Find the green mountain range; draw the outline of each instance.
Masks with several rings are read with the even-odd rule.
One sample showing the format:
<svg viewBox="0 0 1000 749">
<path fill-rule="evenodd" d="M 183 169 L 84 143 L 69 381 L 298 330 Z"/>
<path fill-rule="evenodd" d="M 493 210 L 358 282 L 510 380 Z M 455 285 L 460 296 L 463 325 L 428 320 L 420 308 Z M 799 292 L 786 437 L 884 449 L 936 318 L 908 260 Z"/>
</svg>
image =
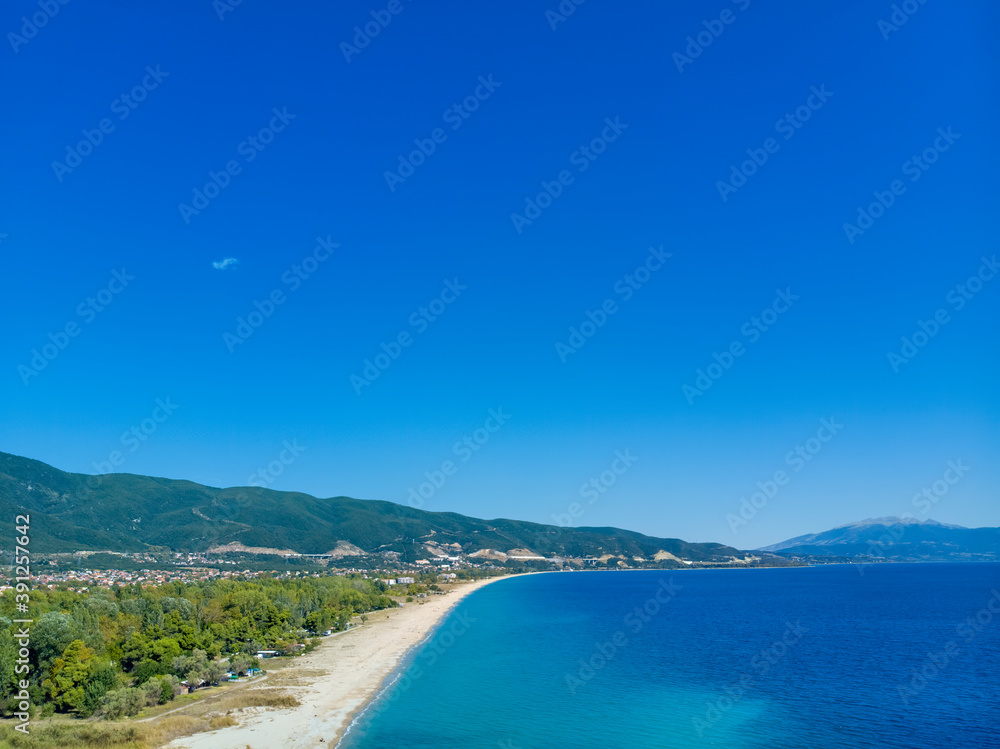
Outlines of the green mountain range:
<svg viewBox="0 0 1000 749">
<path fill-rule="evenodd" d="M 129 474 L 88 475 L 67 473 L 38 461 L 0 452 L 0 510 L 9 521 L 11 539 L 16 514 L 30 514 L 31 549 L 36 552 L 63 552 L 84 550 L 143 551 L 159 547 L 178 552 L 208 550 L 228 543 L 321 555 L 337 549 L 351 553 L 398 552 L 403 562 L 426 557 L 437 547 L 467 554 L 487 550 L 580 558 L 607 555 L 669 559 L 670 555 L 692 561 L 724 561 L 744 554 L 726 545 L 656 538 L 617 528 L 572 528 L 503 519 L 483 520 L 452 513 L 429 512 L 390 502 L 339 497 L 317 498 L 306 494 L 249 487 L 219 489 L 191 482 Z"/>
</svg>

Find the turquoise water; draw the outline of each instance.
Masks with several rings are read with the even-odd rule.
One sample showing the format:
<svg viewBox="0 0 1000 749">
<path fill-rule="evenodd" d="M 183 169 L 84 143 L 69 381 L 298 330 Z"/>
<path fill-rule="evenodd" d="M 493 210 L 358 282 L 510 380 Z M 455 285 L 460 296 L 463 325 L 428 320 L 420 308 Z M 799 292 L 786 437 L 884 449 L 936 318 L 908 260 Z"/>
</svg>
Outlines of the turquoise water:
<svg viewBox="0 0 1000 749">
<path fill-rule="evenodd" d="M 925 564 L 858 567 L 840 566 L 795 569 L 581 572 L 526 576 L 496 582 L 467 597 L 423 646 L 413 652 L 342 742 L 343 749 L 503 747 L 507 749 L 653 748 L 676 749 L 710 747 L 786 749 L 1000 747 L 1000 564 Z"/>
</svg>

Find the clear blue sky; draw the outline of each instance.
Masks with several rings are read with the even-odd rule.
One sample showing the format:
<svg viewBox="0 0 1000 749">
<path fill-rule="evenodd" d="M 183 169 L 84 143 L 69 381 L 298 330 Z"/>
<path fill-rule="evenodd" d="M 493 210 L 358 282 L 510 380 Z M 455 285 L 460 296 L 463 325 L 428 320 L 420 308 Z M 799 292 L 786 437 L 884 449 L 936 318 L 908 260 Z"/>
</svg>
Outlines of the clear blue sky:
<svg viewBox="0 0 1000 749">
<path fill-rule="evenodd" d="M 121 451 L 119 470 L 230 486 L 256 481 L 281 489 L 407 502 L 408 493 L 451 459 L 456 469 L 422 504 L 424 509 L 549 522 L 580 502 L 575 525 L 607 525 L 750 548 L 867 517 L 919 512 L 910 499 L 958 460 L 971 467 L 926 516 L 965 525 L 997 525 L 999 278 L 956 293 L 996 250 L 998 94 L 995 3 L 928 1 L 894 31 L 891 3 L 587 2 L 559 21 L 556 0 L 507 4 L 383 3 L 245 2 L 230 9 L 204 1 L 122 7 L 70 2 L 50 18 L 30 1 L 8 4 L 2 15 L 6 116 L 0 124 L 4 175 L 0 205 L 3 325 L 0 449 L 86 473 Z M 779 469 L 790 479 L 735 532 L 726 517 Z M 887 357 L 941 308 L 948 319 L 908 363 Z M 284 302 L 242 343 L 225 338 L 276 289 Z M 370 385 L 351 381 L 402 331 L 410 342 Z M 742 354 L 700 395 L 684 389 L 735 341 Z M 844 426 L 807 464 L 785 458 L 819 431 L 824 417 Z M 575 351 L 560 347 L 608 299 L 615 312 Z M 490 408 L 510 416 L 476 452 L 452 446 L 487 423 Z M 861 234 L 845 229 L 878 191 L 889 205 Z M 604 493 L 581 493 L 581 486 L 614 466 L 624 471 Z M 392 20 L 353 52 L 355 28 L 377 18 Z M 558 196 L 520 221 L 545 181 Z M 51 336 L 66 345 L 43 368 L 33 366 Z M 339 245 L 307 271 L 318 237 Z M 770 328 L 755 332 L 753 320 L 777 303 Z M 213 174 L 225 187 L 193 202 Z M 283 456 L 280 475 L 250 476 Z M 432 154 L 406 167 L 417 140 Z M 614 464 L 616 450 L 637 459 Z"/>
</svg>

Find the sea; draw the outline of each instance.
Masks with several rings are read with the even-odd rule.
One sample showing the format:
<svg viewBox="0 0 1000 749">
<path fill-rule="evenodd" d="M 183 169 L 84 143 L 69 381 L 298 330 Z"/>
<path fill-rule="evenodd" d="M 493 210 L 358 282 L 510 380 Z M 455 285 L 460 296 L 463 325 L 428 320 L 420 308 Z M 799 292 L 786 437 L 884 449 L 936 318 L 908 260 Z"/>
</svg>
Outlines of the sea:
<svg viewBox="0 0 1000 749">
<path fill-rule="evenodd" d="M 341 749 L 497 749 L 690 749 L 713 746 L 734 749 L 917 749 L 980 749 L 1000 746 L 1000 563 L 826 565 L 800 568 L 563 572 L 517 576 L 492 583 L 464 598 L 422 645 L 411 651 L 341 741 Z"/>
</svg>

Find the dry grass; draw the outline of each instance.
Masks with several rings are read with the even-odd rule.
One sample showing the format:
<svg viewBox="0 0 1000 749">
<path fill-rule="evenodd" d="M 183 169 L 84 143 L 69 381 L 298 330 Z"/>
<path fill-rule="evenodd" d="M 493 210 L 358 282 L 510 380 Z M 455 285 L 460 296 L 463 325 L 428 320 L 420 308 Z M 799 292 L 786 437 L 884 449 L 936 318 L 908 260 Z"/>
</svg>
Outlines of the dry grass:
<svg viewBox="0 0 1000 749">
<path fill-rule="evenodd" d="M 243 709 L 253 707 L 290 708 L 299 706 L 300 702 L 296 697 L 276 689 L 256 689 L 254 690 L 244 690 L 221 698 L 214 707 L 219 710 L 226 710 Z"/>
<path fill-rule="evenodd" d="M 274 686 L 302 686 L 311 684 L 315 682 L 317 678 L 324 676 L 327 672 L 322 670 L 312 669 L 296 669 L 285 672 L 273 673 L 269 674 L 268 683 Z"/>
<path fill-rule="evenodd" d="M 30 737 L 13 730 L 11 722 L 0 727 L 0 747 L 16 749 L 28 748 L 39 749 L 146 749 L 152 745 L 144 743 L 142 727 L 108 723 L 38 721 L 32 723 Z"/>
<path fill-rule="evenodd" d="M 223 715 L 210 719 L 209 724 L 213 730 L 237 725 L 238 721 L 230 715 Z"/>
<path fill-rule="evenodd" d="M 33 722 L 30 738 L 13 730 L 13 721 L 0 722 L 0 749 L 155 749 L 183 736 L 238 725 L 238 720 L 231 713 L 249 708 L 290 708 L 300 705 L 298 698 L 277 689 L 245 689 L 193 704 L 184 712 L 171 715 L 149 722 L 118 722 L 59 720 Z"/>
<path fill-rule="evenodd" d="M 203 718 L 182 714 L 166 716 L 162 719 L 141 725 L 143 736 L 143 749 L 153 749 L 164 745 L 177 738 L 205 731 L 211 730 L 210 723 Z"/>
</svg>

